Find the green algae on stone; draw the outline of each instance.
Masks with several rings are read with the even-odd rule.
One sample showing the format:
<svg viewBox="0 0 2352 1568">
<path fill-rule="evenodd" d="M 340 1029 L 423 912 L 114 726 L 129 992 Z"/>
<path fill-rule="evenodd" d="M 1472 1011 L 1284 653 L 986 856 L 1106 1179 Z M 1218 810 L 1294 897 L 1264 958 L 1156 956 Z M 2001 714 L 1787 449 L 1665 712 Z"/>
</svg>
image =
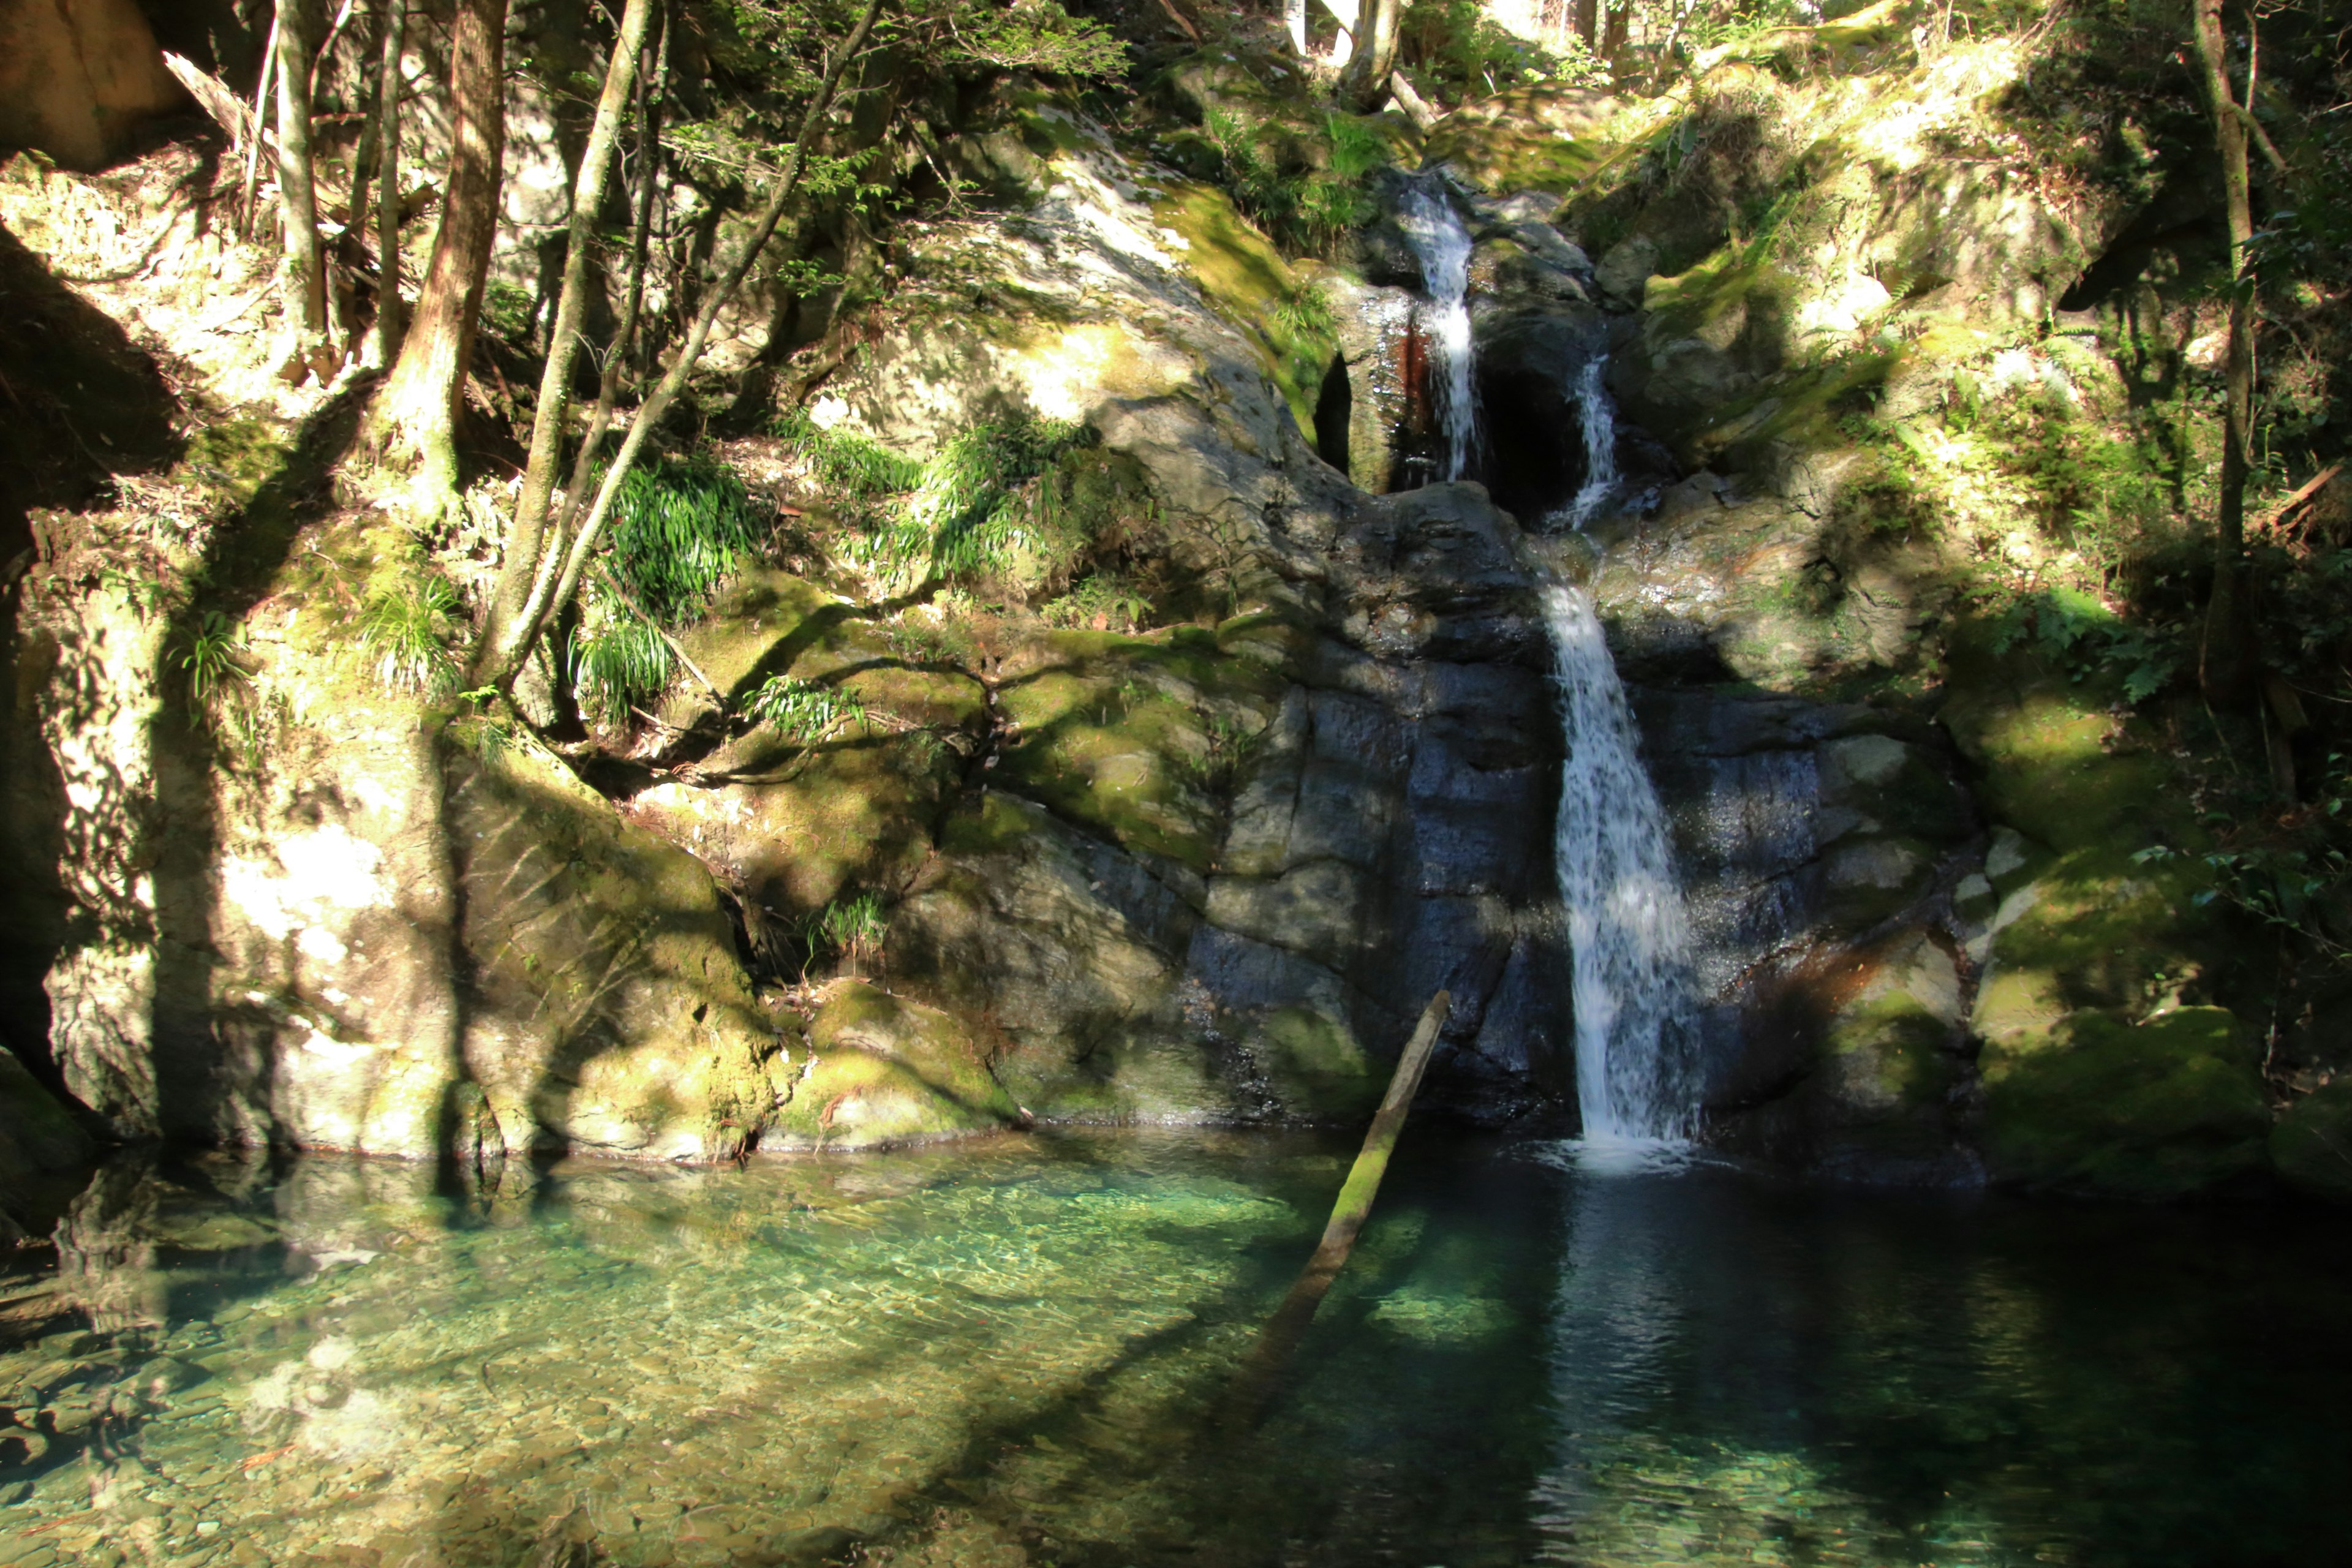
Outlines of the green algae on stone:
<svg viewBox="0 0 2352 1568">
<path fill-rule="evenodd" d="M 1219 756 L 1263 727 L 1278 694 L 1279 679 L 1260 662 L 1226 654 L 1205 628 L 1182 627 L 1142 637 L 1085 631 L 1050 632 L 1006 660 L 998 686 L 999 703 L 1010 728 L 998 782 L 1129 845 L 1204 872 L 1210 868 L 1223 827 Z"/>
<path fill-rule="evenodd" d="M 1979 1060 L 1985 1092 L 1985 1153 L 1995 1179 L 2029 1185 L 2149 1199 L 2186 1197 L 2258 1173 L 2266 1168 L 2269 1114 L 2254 1053 L 2236 1018 L 2222 1007 L 2172 1008 L 2135 1025 L 2116 1010 L 2086 1008 L 2069 1013 L 2042 1038 L 1987 1043 Z"/>
<path fill-rule="evenodd" d="M 1179 259 L 1209 302 L 1258 350 L 1262 369 L 1281 393 L 1301 431 L 1314 430 L 1314 409 L 1338 342 L 1325 327 L 1298 321 L 1297 312 L 1284 310 L 1304 286 L 1299 276 L 1267 238 L 1250 225 L 1224 194 L 1204 184 L 1182 184 L 1169 187 L 1152 207 L 1153 216 L 1186 242 Z"/>
<path fill-rule="evenodd" d="M 2272 1164 L 2282 1179 L 2297 1190 L 2340 1203 L 2352 1202 L 2352 1079 L 2341 1079 L 2293 1100 L 2269 1133 L 2268 1148 Z"/>
<path fill-rule="evenodd" d="M 809 1063 L 793 1084 L 791 1101 L 779 1112 L 766 1147 L 868 1148 L 922 1142 L 1000 1129 L 1019 1121 L 1020 1110 L 995 1079 L 969 1029 L 945 1012 L 889 994 L 864 981 L 848 980 L 834 984 L 808 1028 Z"/>
</svg>

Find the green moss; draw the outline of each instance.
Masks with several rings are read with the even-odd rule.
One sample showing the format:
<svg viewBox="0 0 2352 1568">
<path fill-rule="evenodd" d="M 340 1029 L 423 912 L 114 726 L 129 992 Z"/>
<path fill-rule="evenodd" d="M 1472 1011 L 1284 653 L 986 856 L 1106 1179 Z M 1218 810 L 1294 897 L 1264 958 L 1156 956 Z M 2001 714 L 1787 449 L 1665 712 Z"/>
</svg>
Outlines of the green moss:
<svg viewBox="0 0 2352 1568">
<path fill-rule="evenodd" d="M 1351 1031 L 1335 1018 L 1307 1007 L 1288 1006 L 1267 1013 L 1251 1044 L 1272 1088 L 1293 1114 L 1318 1119 L 1352 1120 L 1374 1110 L 1384 1092 L 1390 1074 L 1386 1067 L 1370 1059 Z"/>
<path fill-rule="evenodd" d="M 999 783 L 1128 844 L 1207 871 L 1222 831 L 1222 805 L 1213 787 L 1220 706 L 1248 711 L 1250 720 L 1223 719 L 1224 727 L 1256 730 L 1279 697 L 1279 679 L 1264 664 L 1227 655 L 1206 628 L 1182 627 L 1141 637 L 1083 630 L 1052 632 L 1020 656 L 999 688 L 1000 706 L 1013 732 L 1003 751 Z"/>
<path fill-rule="evenodd" d="M 1018 1121 L 1021 1110 L 990 1071 L 988 1061 L 967 1028 L 947 1013 L 897 996 L 863 981 L 844 981 L 830 988 L 806 1037 L 813 1059 L 794 1081 L 789 1102 L 776 1119 L 777 1142 L 817 1147 L 872 1147 L 996 1130 Z"/>
<path fill-rule="evenodd" d="M 1338 343 L 1327 331 L 1305 328 L 1281 309 L 1298 292 L 1303 283 L 1272 243 L 1247 222 L 1224 194 L 1203 184 L 1173 185 L 1153 209 L 1156 219 L 1187 241 L 1183 261 L 1211 304 L 1246 337 L 1260 353 L 1263 368 L 1281 391 L 1301 431 L 1313 429 L 1313 409 Z"/>
<path fill-rule="evenodd" d="M 2284 1182 L 2305 1193 L 2340 1202 L 2352 1202 L 2352 1079 L 2331 1084 L 2294 1101 L 2270 1133 L 2268 1145 L 2272 1164 Z"/>
<path fill-rule="evenodd" d="M 1984 1057 L 1986 1155 L 1997 1178 L 2026 1184 L 2144 1198 L 2172 1198 L 2206 1191 L 2264 1167 L 2269 1119 L 2256 1062 L 2234 1016 L 2219 1006 L 2172 1009 L 2135 1026 L 2111 1010 L 2074 1012 L 2029 1050 L 1988 1044 Z"/>
<path fill-rule="evenodd" d="M 1427 159 L 1450 164 L 1484 189 L 1497 192 L 1538 191 L 1563 196 L 1574 189 L 1599 165 L 1608 150 L 1604 145 L 1508 116 L 1483 124 L 1451 115 L 1431 133 L 1424 149 Z"/>
</svg>

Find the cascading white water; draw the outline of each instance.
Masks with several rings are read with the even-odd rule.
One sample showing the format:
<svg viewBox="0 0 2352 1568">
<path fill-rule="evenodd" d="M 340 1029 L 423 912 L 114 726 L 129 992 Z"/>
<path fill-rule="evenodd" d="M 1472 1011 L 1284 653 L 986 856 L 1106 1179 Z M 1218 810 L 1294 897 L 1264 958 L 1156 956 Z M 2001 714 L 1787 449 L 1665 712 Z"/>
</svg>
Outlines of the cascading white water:
<svg viewBox="0 0 2352 1568">
<path fill-rule="evenodd" d="M 1576 496 L 1554 519 L 1577 531 L 1584 530 L 1613 495 L 1619 480 L 1615 455 L 1616 431 L 1613 405 L 1603 384 L 1607 363 L 1605 355 L 1595 354 L 1580 366 L 1570 388 L 1570 402 L 1579 416 L 1586 454 L 1586 477 Z"/>
<path fill-rule="evenodd" d="M 1543 589 L 1542 605 L 1555 649 L 1556 674 L 1567 752 L 1555 839 L 1556 871 L 1570 934 L 1578 1086 L 1587 1141 L 1676 1141 L 1696 1131 L 1695 1076 L 1686 1057 L 1692 975 L 1689 930 L 1662 806 L 1638 751 L 1637 731 L 1591 597 L 1580 587 L 1557 583 Z M 1606 356 L 1596 354 L 1580 365 L 1569 391 L 1586 447 L 1586 477 L 1575 498 L 1552 519 L 1581 531 L 1611 502 L 1618 488 L 1614 410 L 1604 385 Z"/>
<path fill-rule="evenodd" d="M 1443 480 L 1459 479 L 1467 469 L 1475 437 L 1475 399 L 1473 377 L 1474 346 L 1466 300 L 1467 267 L 1472 247 L 1470 233 L 1450 202 L 1433 181 L 1408 184 L 1399 214 L 1401 226 L 1421 265 L 1426 299 L 1422 310 L 1423 338 L 1430 346 L 1439 418 L 1446 444 Z"/>
<path fill-rule="evenodd" d="M 1570 931 L 1577 1089 L 1587 1141 L 1682 1140 L 1696 1131 L 1695 1077 L 1689 1062 L 1690 982 L 1689 931 L 1662 806 L 1639 755 L 1636 729 L 1591 597 L 1579 586 L 1554 583 L 1541 591 L 1543 612 L 1555 646 L 1556 675 L 1567 750 L 1555 839 L 1557 874 Z"/>
</svg>

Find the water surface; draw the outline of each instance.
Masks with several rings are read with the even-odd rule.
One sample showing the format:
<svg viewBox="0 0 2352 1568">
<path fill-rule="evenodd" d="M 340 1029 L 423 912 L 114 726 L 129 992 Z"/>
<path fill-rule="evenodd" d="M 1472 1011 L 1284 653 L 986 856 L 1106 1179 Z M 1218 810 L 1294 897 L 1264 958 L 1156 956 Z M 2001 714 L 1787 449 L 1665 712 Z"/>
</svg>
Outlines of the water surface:
<svg viewBox="0 0 2352 1568">
<path fill-rule="evenodd" d="M 54 1268 L 31 1259 L 1 1283 L 0 1563 L 512 1565 L 551 1539 L 577 1542 L 572 1560 L 650 1565 L 861 1562 L 996 1564 L 2315 1563 L 2342 1562 L 2352 1490 L 2352 1275 L 2341 1218 L 1824 1196 L 1725 1169 L 1595 1170 L 1559 1147 L 1445 1139 L 1414 1130 L 1363 1243 L 1302 1352 L 1254 1420 L 1232 1392 L 1255 1331 L 1310 1247 L 1349 1151 L 1326 1138 L 1200 1132 L 1027 1135 L 956 1148 L 699 1172 L 516 1163 L 478 1186 L 372 1161 L 121 1163 L 106 1171 L 63 1226 Z"/>
</svg>

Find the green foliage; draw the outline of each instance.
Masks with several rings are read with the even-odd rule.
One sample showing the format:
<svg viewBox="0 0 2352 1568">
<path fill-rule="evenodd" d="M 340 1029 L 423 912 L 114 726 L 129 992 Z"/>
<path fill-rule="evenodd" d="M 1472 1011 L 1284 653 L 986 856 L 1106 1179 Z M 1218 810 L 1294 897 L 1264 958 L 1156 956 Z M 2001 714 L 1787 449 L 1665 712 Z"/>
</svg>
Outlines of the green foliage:
<svg viewBox="0 0 2352 1568">
<path fill-rule="evenodd" d="M 1281 326 L 1295 337 L 1332 337 L 1338 330 L 1338 321 L 1328 292 L 1319 286 L 1310 284 L 1297 289 L 1276 308 L 1276 320 Z"/>
<path fill-rule="evenodd" d="M 522 342 L 530 334 L 537 311 L 537 301 L 530 289 L 494 278 L 486 283 L 479 318 L 481 331 L 509 342 Z"/>
<path fill-rule="evenodd" d="M 856 966 L 878 954 L 887 934 L 888 921 L 879 891 L 869 889 L 836 899 L 796 922 L 795 933 L 806 950 L 805 977 L 807 966 L 827 960 L 846 961 Z"/>
<path fill-rule="evenodd" d="M 710 460 L 698 459 L 638 462 L 625 479 L 615 498 L 607 534 L 607 564 L 616 577 L 644 611 L 674 626 L 704 610 L 717 589 L 755 547 L 761 534 L 742 483 L 730 470 Z"/>
<path fill-rule="evenodd" d="M 920 480 L 899 505 L 885 514 L 856 552 L 885 580 L 1051 575 L 1084 547 L 1087 519 L 1069 504 L 1071 488 L 1057 469 L 1063 456 L 1087 445 L 1090 435 L 1081 424 L 1015 416 L 997 425 L 980 426 L 951 438 L 922 469 Z"/>
<path fill-rule="evenodd" d="M 815 426 L 805 408 L 794 407 L 778 416 L 773 430 L 809 463 L 819 481 L 856 498 L 871 498 L 902 493 L 915 489 L 922 480 L 923 464 L 891 452 L 868 438 L 845 431 L 829 431 Z"/>
<path fill-rule="evenodd" d="M 1375 217 L 1378 205 L 1364 184 L 1365 177 L 1386 163 L 1388 150 L 1376 132 L 1352 118 L 1334 111 L 1326 115 L 1319 136 L 1326 170 L 1320 173 L 1308 164 L 1286 164 L 1267 149 L 1262 131 L 1222 105 L 1211 107 L 1204 119 L 1203 134 L 1221 158 L 1222 182 L 1238 207 L 1276 240 L 1296 252 L 1328 252 L 1346 233 Z"/>
<path fill-rule="evenodd" d="M 1179 753 L 1176 759 L 1195 785 L 1211 794 L 1228 794 L 1241 771 L 1260 746 L 1271 726 L 1263 722 L 1252 727 L 1218 714 L 1208 716 L 1204 727 L 1206 748 L 1197 758 Z"/>
<path fill-rule="evenodd" d="M 2194 859 L 2210 876 L 2210 885 L 2191 897 L 2194 904 L 2225 903 L 2279 931 L 2299 937 L 2339 963 L 2352 962 L 2352 854 L 2347 854 L 2344 829 L 2352 824 L 2352 768 L 2343 753 L 2329 753 L 2310 803 L 2266 822 L 2258 815 L 2229 809 L 2209 812 L 2206 825 L 2223 837 L 2217 847 L 2194 855 L 2169 846 L 2151 847 L 2132 857 L 2139 864 Z"/>
<path fill-rule="evenodd" d="M 1591 58 L 1580 46 L 1570 58 L 1520 38 L 1492 22 L 1479 0 L 1411 0 L 1400 22 L 1399 43 L 1401 58 L 1452 97 L 1485 96 L 1529 81 L 1548 79 L 1587 80 L 1591 71 Z"/>
<path fill-rule="evenodd" d="M 625 724 L 633 707 L 642 706 L 667 687 L 675 672 L 675 654 L 657 628 L 617 605 L 600 601 L 592 607 L 591 616 L 602 623 L 592 632 L 583 632 L 572 644 L 572 677 L 583 709 L 612 726 Z"/>
<path fill-rule="evenodd" d="M 178 662 L 187 678 L 189 695 L 200 704 L 233 689 L 249 684 L 249 677 L 238 661 L 243 640 L 241 626 L 218 610 L 205 611 L 189 632 Z"/>
<path fill-rule="evenodd" d="M 2090 595 L 2060 588 L 2021 595 L 1996 618 L 1993 651 L 2004 654 L 2021 645 L 2029 645 L 2077 682 L 2100 670 L 2118 675 L 2126 700 L 2137 705 L 2169 686 L 2184 661 L 2188 649 L 2186 631 L 2125 621 Z"/>
<path fill-rule="evenodd" d="M 1068 593 L 1046 603 L 1039 613 L 1049 625 L 1133 633 L 1144 629 L 1151 615 L 1150 601 L 1128 584 L 1110 575 L 1095 574 L 1077 582 Z"/>
<path fill-rule="evenodd" d="M 440 698 L 456 691 L 458 668 L 446 645 L 461 605 L 454 590 L 439 577 L 427 574 L 370 596 L 359 617 L 360 640 L 373 660 L 376 678 L 387 690 Z"/>
<path fill-rule="evenodd" d="M 867 710 L 853 695 L 779 675 L 769 678 L 742 703 L 742 715 L 774 727 L 787 739 L 812 745 L 845 724 L 868 724 Z"/>
</svg>

